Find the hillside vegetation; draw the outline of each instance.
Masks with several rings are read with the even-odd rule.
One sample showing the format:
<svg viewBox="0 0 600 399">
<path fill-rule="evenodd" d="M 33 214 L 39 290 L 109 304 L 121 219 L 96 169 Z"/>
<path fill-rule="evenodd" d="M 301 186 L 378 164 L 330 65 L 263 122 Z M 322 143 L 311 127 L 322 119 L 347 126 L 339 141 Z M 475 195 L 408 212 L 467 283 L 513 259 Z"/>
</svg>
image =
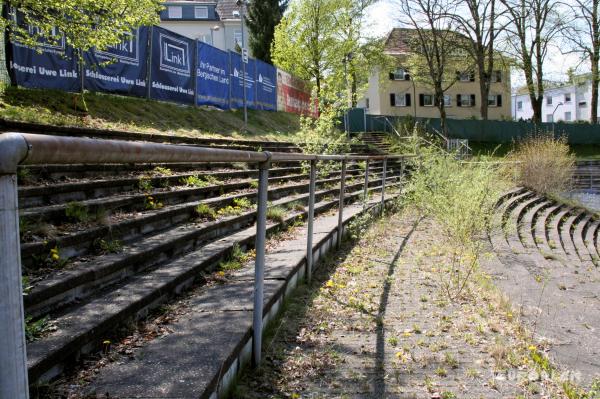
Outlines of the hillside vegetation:
<svg viewBox="0 0 600 399">
<path fill-rule="evenodd" d="M 0 94 L 0 117 L 9 120 L 65 126 L 77 126 L 154 133 L 167 133 L 181 136 L 200 137 L 227 137 L 253 139 L 291 140 L 300 127 L 300 116 L 287 113 L 249 110 L 248 132 L 242 133 L 243 111 L 223 111 L 206 107 L 198 108 L 136 98 L 95 93 L 86 93 L 85 100 L 87 107 L 85 112 L 80 95 L 50 90 L 36 90 L 8 87 Z"/>
</svg>

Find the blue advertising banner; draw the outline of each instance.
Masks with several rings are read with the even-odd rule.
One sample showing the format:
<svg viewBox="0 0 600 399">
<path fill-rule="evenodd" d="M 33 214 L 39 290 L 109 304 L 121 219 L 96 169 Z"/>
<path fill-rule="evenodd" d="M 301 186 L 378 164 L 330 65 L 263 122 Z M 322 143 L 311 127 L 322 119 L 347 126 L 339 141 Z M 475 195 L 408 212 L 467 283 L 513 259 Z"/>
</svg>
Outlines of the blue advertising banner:
<svg viewBox="0 0 600 399">
<path fill-rule="evenodd" d="M 246 70 L 245 79 L 243 76 L 243 64 L 241 55 L 233 51 L 229 51 L 230 58 L 231 94 L 231 108 L 242 108 L 243 106 L 244 86 L 246 91 L 246 97 L 247 107 L 254 109 L 255 107 L 255 59 L 249 59 L 246 65 Z"/>
<path fill-rule="evenodd" d="M 256 109 L 262 110 L 275 111 L 277 108 L 276 68 L 275 67 L 260 60 L 256 60 Z"/>
<path fill-rule="evenodd" d="M 85 88 L 91 91 L 99 91 L 126 95 L 145 96 L 147 91 L 146 87 L 149 27 L 140 27 L 125 37 L 122 42 L 103 51 L 95 50 L 84 53 L 85 64 L 84 73 Z"/>
<path fill-rule="evenodd" d="M 12 57 L 9 63 L 9 68 L 15 84 L 29 88 L 38 88 L 55 89 L 74 92 L 81 90 L 81 81 L 78 62 L 73 49 L 66 45 L 65 37 L 55 30 L 52 35 L 58 39 L 54 43 L 40 39 L 36 49 L 24 45 L 18 42 L 11 42 Z M 35 37 L 38 33 L 37 28 L 29 25 L 28 29 L 31 36 Z"/>
<path fill-rule="evenodd" d="M 193 104 L 195 98 L 193 77 L 192 73 L 195 67 L 195 41 L 162 28 L 158 27 L 152 27 L 151 82 L 150 94 L 153 99 L 189 104 Z"/>
<path fill-rule="evenodd" d="M 197 49 L 197 105 L 209 105 L 218 107 L 222 109 L 228 109 L 230 100 L 229 96 L 230 88 L 229 56 L 227 52 L 221 50 L 202 42 L 198 42 Z"/>
</svg>

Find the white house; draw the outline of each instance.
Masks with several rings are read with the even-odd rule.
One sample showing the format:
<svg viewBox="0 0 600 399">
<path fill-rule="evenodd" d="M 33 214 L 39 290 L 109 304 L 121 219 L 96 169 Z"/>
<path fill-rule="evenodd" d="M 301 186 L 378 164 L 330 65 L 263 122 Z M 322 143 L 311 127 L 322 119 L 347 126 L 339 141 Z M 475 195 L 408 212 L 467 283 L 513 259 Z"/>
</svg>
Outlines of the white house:
<svg viewBox="0 0 600 399">
<path fill-rule="evenodd" d="M 546 88 L 542 108 L 542 122 L 555 122 L 562 121 L 566 122 L 581 121 L 589 121 L 591 117 L 591 80 L 587 79 L 580 79 L 580 83 L 575 78 L 576 83 L 569 83 L 559 86 Z M 533 112 L 529 96 L 525 91 L 521 90 L 512 95 L 512 115 L 515 120 L 526 120 L 533 118 Z"/>
<path fill-rule="evenodd" d="M 236 44 L 240 47 L 248 47 L 248 40 L 249 34 L 246 26 L 244 26 L 245 34 L 245 45 L 242 45 L 242 31 L 241 6 L 237 6 L 237 0 L 168 0 L 163 3 L 165 7 L 160 14 L 161 21 L 160 26 L 164 28 L 187 37 L 200 40 L 223 50 L 236 50 Z"/>
</svg>

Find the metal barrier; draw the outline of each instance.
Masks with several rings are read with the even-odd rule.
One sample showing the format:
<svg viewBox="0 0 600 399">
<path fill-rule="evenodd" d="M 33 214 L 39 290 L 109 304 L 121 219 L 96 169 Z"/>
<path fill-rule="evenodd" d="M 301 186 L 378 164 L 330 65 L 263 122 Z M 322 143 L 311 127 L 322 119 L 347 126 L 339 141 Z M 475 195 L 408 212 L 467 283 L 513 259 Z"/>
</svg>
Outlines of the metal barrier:
<svg viewBox="0 0 600 399">
<path fill-rule="evenodd" d="M 312 278 L 313 260 L 312 244 L 313 240 L 317 161 L 336 161 L 342 163 L 341 171 L 337 244 L 341 243 L 343 228 L 343 210 L 345 198 L 345 176 L 348 161 L 366 161 L 364 196 L 363 201 L 367 202 L 369 178 L 368 167 L 370 161 L 378 160 L 383 161 L 383 172 L 381 206 L 384 204 L 388 159 L 400 160 L 403 171 L 406 156 L 379 155 L 375 156 L 313 155 L 286 153 L 255 152 L 177 145 L 53 136 L 18 133 L 0 134 L 0 352 L 3 358 L 0 364 L 0 398 L 28 398 L 28 376 L 26 350 L 24 311 L 22 293 L 17 181 L 17 166 L 22 165 L 40 164 L 149 163 L 203 162 L 242 162 L 259 164 L 259 184 L 258 189 L 255 276 L 253 322 L 253 360 L 255 365 L 259 365 L 261 358 L 263 291 L 267 211 L 268 178 L 271 162 L 309 161 L 311 165 L 310 176 L 306 273 L 308 282 Z"/>
</svg>

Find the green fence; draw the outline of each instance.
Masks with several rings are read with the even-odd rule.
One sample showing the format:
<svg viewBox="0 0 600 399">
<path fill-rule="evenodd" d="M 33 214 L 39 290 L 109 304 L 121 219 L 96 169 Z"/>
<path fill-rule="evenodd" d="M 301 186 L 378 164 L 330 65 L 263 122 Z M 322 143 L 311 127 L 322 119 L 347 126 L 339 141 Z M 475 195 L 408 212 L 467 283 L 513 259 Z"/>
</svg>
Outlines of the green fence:
<svg viewBox="0 0 600 399">
<path fill-rule="evenodd" d="M 507 143 L 532 134 L 535 130 L 535 126 L 532 122 L 468 120 L 447 119 L 448 135 L 453 138 L 460 138 L 475 142 Z M 566 136 L 570 144 L 600 144 L 600 125 L 596 125 L 558 122 L 559 123 L 542 123 L 537 126 L 538 130 L 549 132 L 557 136 Z M 392 127 L 398 126 L 402 121 L 404 117 L 391 116 L 363 115 L 363 109 L 354 109 L 349 111 L 349 117 L 343 119 L 348 120 L 350 132 L 393 132 Z M 440 118 L 416 118 L 429 129 L 436 129 L 440 132 Z"/>
</svg>

